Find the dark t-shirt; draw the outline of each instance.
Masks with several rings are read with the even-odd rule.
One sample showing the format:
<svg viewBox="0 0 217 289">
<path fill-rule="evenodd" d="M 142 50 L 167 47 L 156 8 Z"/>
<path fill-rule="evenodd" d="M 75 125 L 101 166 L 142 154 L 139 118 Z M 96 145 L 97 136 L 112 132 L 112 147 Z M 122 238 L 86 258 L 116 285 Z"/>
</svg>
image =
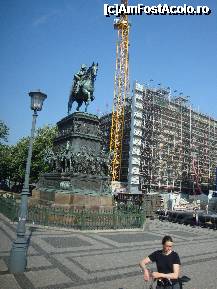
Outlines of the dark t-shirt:
<svg viewBox="0 0 217 289">
<path fill-rule="evenodd" d="M 149 258 L 152 262 L 156 262 L 158 272 L 161 273 L 167 274 L 169 273 L 173 273 L 173 264 L 177 264 L 181 265 L 180 259 L 178 254 L 174 251 L 173 251 L 168 255 L 163 254 L 163 251 L 161 250 L 157 250 L 148 256 Z"/>
</svg>

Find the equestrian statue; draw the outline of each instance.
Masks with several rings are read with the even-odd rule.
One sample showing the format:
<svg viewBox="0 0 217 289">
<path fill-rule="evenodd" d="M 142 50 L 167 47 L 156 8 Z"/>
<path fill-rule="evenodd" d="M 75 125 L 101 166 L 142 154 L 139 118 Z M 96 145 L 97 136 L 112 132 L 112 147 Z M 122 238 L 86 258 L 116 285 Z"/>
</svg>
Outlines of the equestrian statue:
<svg viewBox="0 0 217 289">
<path fill-rule="evenodd" d="M 84 101 L 85 105 L 85 112 L 87 112 L 88 105 L 89 105 L 91 101 L 93 101 L 95 97 L 94 96 L 93 94 L 94 90 L 94 84 L 96 77 L 98 69 L 98 63 L 95 64 L 94 61 L 93 63 L 89 68 L 84 64 L 82 64 L 79 72 L 74 75 L 72 88 L 70 94 L 68 104 L 68 114 L 70 113 L 72 106 L 73 102 L 76 101 L 78 105 L 77 106 L 76 110 L 79 111 L 80 107 L 81 107 Z"/>
</svg>

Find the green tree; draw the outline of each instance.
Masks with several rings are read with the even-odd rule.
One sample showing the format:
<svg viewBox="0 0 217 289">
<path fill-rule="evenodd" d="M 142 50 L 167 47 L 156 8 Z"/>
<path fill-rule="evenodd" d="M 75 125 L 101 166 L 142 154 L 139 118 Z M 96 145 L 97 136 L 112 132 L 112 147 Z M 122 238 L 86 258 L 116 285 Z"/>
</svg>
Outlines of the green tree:
<svg viewBox="0 0 217 289">
<path fill-rule="evenodd" d="M 4 181 L 9 180 L 10 182 L 11 170 L 11 158 L 12 160 L 11 147 L 8 145 L 0 144 L 0 181 Z"/>
<path fill-rule="evenodd" d="M 45 127 L 37 129 L 33 143 L 32 161 L 31 165 L 30 178 L 30 182 L 36 182 L 40 174 L 49 171 L 49 165 L 44 161 L 45 153 L 48 148 L 52 148 L 53 144 L 53 140 L 57 133 L 56 127 L 46 126 Z M 25 170 L 27 158 L 29 143 L 29 137 L 25 137 L 20 140 L 17 144 L 11 147 L 11 152 L 12 156 L 11 164 L 12 178 L 14 182 L 19 183 L 23 183 L 25 174 Z"/>
<path fill-rule="evenodd" d="M 10 159 L 11 155 L 10 146 L 9 146 L 3 143 L 6 142 L 7 142 L 7 138 L 9 134 L 9 129 L 5 123 L 1 120 L 0 121 L 0 182 L 5 181 L 7 180 L 9 175 L 10 175 Z"/>
<path fill-rule="evenodd" d="M 24 183 L 23 182 L 25 174 L 25 169 L 28 151 L 29 139 L 29 137 L 25 137 L 20 140 L 15 145 L 11 146 L 11 155 L 13 156 L 11 160 L 11 178 L 15 183 L 15 184 L 19 183 L 18 184 Z"/>
<path fill-rule="evenodd" d="M 7 141 L 7 138 L 9 134 L 9 129 L 5 123 L 1 120 L 0 121 L 0 143 L 1 145 L 2 141 Z"/>
<path fill-rule="evenodd" d="M 50 127 L 52 126 L 46 126 L 42 128 L 38 128 L 35 139 L 33 143 L 33 153 L 32 157 L 31 176 L 31 181 L 35 183 L 38 179 L 40 174 L 43 173 L 47 172 L 51 169 L 50 168 L 47 162 L 45 162 L 45 156 L 46 152 L 49 148 L 53 149 L 53 141 L 57 133 L 57 129 L 56 126 Z"/>
</svg>

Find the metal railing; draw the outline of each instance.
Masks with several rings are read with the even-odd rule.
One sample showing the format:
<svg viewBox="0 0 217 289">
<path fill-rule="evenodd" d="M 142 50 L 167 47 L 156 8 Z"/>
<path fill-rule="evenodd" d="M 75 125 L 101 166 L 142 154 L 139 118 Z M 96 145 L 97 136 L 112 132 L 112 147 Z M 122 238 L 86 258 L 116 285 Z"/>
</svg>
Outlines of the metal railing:
<svg viewBox="0 0 217 289">
<path fill-rule="evenodd" d="M 6 217 L 12 221 L 17 221 L 18 218 L 16 217 L 18 216 L 19 204 L 17 204 L 15 198 L 14 200 L 13 196 L 8 196 L 0 195 L 0 213 L 1 213 L 6 216 Z"/>
<path fill-rule="evenodd" d="M 96 229 L 100 230 L 109 229 L 119 229 L 142 228 L 145 220 L 143 210 L 136 207 L 126 208 L 114 208 L 109 210 L 105 210 L 77 209 L 73 209 L 53 208 L 37 205 L 29 206 L 28 211 L 28 217 L 27 222 L 33 224 L 37 224 L 47 226 L 56 226 L 76 229 L 83 230 L 91 230 Z M 4 214 L 7 217 L 12 221 L 18 221 L 19 205 L 16 200 L 11 197 L 0 196 L 0 213 Z"/>
</svg>

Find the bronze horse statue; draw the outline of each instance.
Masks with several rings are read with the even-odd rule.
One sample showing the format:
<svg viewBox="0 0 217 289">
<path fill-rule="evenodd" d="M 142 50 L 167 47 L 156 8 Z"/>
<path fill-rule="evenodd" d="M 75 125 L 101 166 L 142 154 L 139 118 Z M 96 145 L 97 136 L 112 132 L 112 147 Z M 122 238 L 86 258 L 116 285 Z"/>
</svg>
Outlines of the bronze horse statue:
<svg viewBox="0 0 217 289">
<path fill-rule="evenodd" d="M 79 77 L 79 80 L 75 80 L 76 78 L 74 77 L 74 81 L 71 92 L 70 93 L 68 104 L 68 114 L 70 113 L 72 106 L 72 104 L 76 101 L 78 105 L 77 106 L 76 110 L 79 111 L 79 110 L 82 105 L 84 101 L 85 105 L 85 112 L 87 112 L 88 105 L 89 105 L 91 100 L 92 102 L 95 98 L 93 94 L 94 90 L 94 84 L 96 77 L 98 69 L 98 63 L 95 64 L 94 61 L 93 63 L 82 76 Z M 80 74 L 77 74 L 74 76 L 78 75 Z"/>
</svg>

